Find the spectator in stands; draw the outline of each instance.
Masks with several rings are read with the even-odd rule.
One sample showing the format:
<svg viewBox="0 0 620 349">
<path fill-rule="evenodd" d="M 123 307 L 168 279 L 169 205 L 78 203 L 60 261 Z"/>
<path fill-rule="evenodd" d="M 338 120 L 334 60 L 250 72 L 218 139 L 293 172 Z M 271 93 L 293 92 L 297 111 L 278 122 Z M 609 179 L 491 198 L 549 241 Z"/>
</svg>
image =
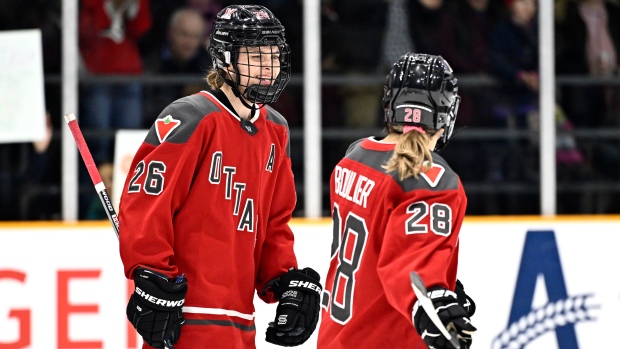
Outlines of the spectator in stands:
<svg viewBox="0 0 620 349">
<path fill-rule="evenodd" d="M 145 66 L 148 73 L 156 75 L 166 74 L 192 75 L 196 77 L 196 81 L 179 84 L 153 85 L 145 89 L 145 113 L 143 123 L 145 128 L 152 124 L 160 111 L 167 105 L 177 99 L 198 92 L 206 87 L 200 78 L 210 66 L 211 62 L 204 44 L 205 40 L 205 21 L 202 15 L 190 7 L 185 7 L 176 10 L 170 20 L 165 41 L 160 50 L 145 58 Z"/>
<path fill-rule="evenodd" d="M 491 35 L 500 15 L 501 8 L 498 2 L 487 0 L 466 0 L 447 3 L 445 14 L 442 18 L 442 23 L 439 32 L 442 44 L 438 45 L 439 53 L 450 63 L 453 70 L 460 75 L 481 76 L 492 76 L 490 61 L 490 43 Z M 493 94 L 495 87 L 488 88 L 468 86 L 460 91 L 461 101 L 459 108 L 459 117 L 457 128 L 464 125 L 471 126 L 487 126 L 492 122 L 488 119 L 491 114 L 489 96 Z"/>
<path fill-rule="evenodd" d="M 491 68 L 493 73 L 503 84 L 502 88 L 498 89 L 498 98 L 493 102 L 493 123 L 496 127 L 512 129 L 532 129 L 538 125 L 538 34 L 536 10 L 536 0 L 503 0 L 507 11 L 506 16 L 500 19 L 493 31 L 490 50 L 491 56 Z M 486 179 L 490 181 L 500 181 L 537 180 L 538 172 L 536 147 L 527 139 L 518 138 L 489 143 L 487 147 L 493 147 L 488 152 L 490 156 L 486 157 L 488 172 Z"/>
<path fill-rule="evenodd" d="M 556 8 L 556 32 L 557 74 L 586 75 L 603 78 L 618 75 L 620 71 L 620 8 L 619 2 L 599 0 L 561 0 Z M 576 127 L 594 128 L 601 127 L 620 127 L 620 92 L 617 86 L 601 84 L 585 86 L 565 85 L 561 86 L 559 95 L 561 103 L 566 111 L 568 119 L 572 120 Z M 595 172 L 588 177 L 606 181 L 616 181 L 620 179 L 618 169 L 620 165 L 620 150 L 616 140 L 600 139 L 593 143 L 588 163 L 592 165 Z M 603 191 L 598 197 L 597 210 L 601 213 L 617 213 L 620 195 L 611 191 Z M 563 204 L 573 202 L 571 213 L 583 212 L 581 201 L 573 200 L 562 200 Z"/>
<path fill-rule="evenodd" d="M 488 77 L 492 75 L 489 57 L 490 53 L 490 37 L 503 9 L 500 2 L 488 0 L 460 0 L 458 1 L 445 1 L 442 7 L 440 3 L 427 3 L 427 6 L 433 5 L 439 10 L 440 24 L 434 35 L 438 36 L 440 41 L 435 46 L 435 51 L 448 61 L 456 74 L 466 75 L 476 77 Z M 492 124 L 492 107 L 496 86 L 478 86 L 470 84 L 460 88 L 459 93 L 461 100 L 459 107 L 459 117 L 456 122 L 456 134 L 464 126 L 486 127 Z M 444 155 L 464 181 L 478 181 L 486 176 L 486 168 L 482 166 L 471 166 L 472 163 L 479 163 L 481 147 L 486 146 L 473 141 L 461 142 L 458 136 L 454 139 L 460 145 Z M 487 159 L 486 154 L 482 158 Z"/>
<path fill-rule="evenodd" d="M 505 83 L 501 95 L 494 107 L 495 126 L 532 131 L 530 137 L 514 139 L 488 144 L 494 148 L 489 151 L 487 157 L 489 172 L 487 180 L 496 181 L 508 180 L 536 182 L 539 178 L 538 162 L 539 146 L 539 114 L 538 101 L 539 85 L 538 66 L 539 62 L 538 47 L 538 34 L 536 10 L 537 0 L 504 0 L 509 16 L 500 21 L 494 31 L 491 40 L 491 62 L 494 74 Z M 562 108 L 556 107 L 555 121 L 558 134 L 556 149 L 558 165 L 562 166 L 564 174 L 579 175 L 583 157 L 571 133 L 572 125 L 564 116 Z"/>
<path fill-rule="evenodd" d="M 28 164 L 24 172 L 20 178 L 21 185 L 18 190 L 19 195 L 18 199 L 20 214 L 20 219 L 29 220 L 44 220 L 59 219 L 61 215 L 60 209 L 54 205 L 55 202 L 60 202 L 60 171 L 59 167 L 60 159 L 60 146 L 59 142 L 52 142 L 53 129 L 52 124 L 52 118 L 50 112 L 46 110 L 46 130 L 44 139 L 32 143 Z"/>
<path fill-rule="evenodd" d="M 538 33 L 536 11 L 536 0 L 505 0 L 504 2 L 508 10 L 508 16 L 499 22 L 495 29 L 491 38 L 491 64 L 494 74 L 506 84 L 506 92 L 503 96 L 504 102 L 503 109 L 496 112 L 496 125 L 505 127 L 511 125 L 522 127 L 527 127 L 527 117 L 529 113 L 537 109 L 538 79 Z"/>
<path fill-rule="evenodd" d="M 60 84 L 46 81 L 44 86 L 46 114 L 46 136 L 44 140 L 30 144 L 24 143 L 0 144 L 0 220 L 48 220 L 57 219 L 61 216 L 60 177 L 60 138 L 52 138 L 52 133 L 59 130 L 61 126 L 66 127 L 60 114 L 61 95 Z M 61 0 L 34 0 L 30 1 L 14 0 L 2 0 L 0 7 L 0 31 L 13 30 L 39 29 L 41 33 L 43 60 L 43 70 L 45 75 L 60 74 L 61 58 Z"/>
<path fill-rule="evenodd" d="M 29 143 L 20 143 L 0 144 L 0 188 L 1 192 L 0 199 L 0 220 L 51 220 L 60 218 L 60 171 L 59 166 L 60 146 L 59 142 L 52 142 L 52 125 L 50 113 L 46 112 L 45 118 L 46 122 L 45 135 L 43 139 Z"/>
<path fill-rule="evenodd" d="M 620 7 L 617 3 L 601 0 L 572 0 L 561 2 L 556 15 L 557 28 L 556 32 L 557 62 L 557 74 L 587 75 L 603 77 L 617 74 L 620 66 Z M 590 86 L 586 87 L 566 85 L 561 88 L 561 101 L 569 117 L 574 123 L 576 127 L 598 127 L 606 125 L 618 126 L 619 122 L 618 114 L 618 105 L 614 105 L 614 99 L 618 99 L 620 95 L 617 90 L 610 86 Z"/>
<path fill-rule="evenodd" d="M 392 68 L 392 65 L 399 57 L 408 52 L 418 52 L 440 54 L 440 47 L 444 46 L 444 42 L 440 35 L 439 31 L 443 25 L 443 19 L 446 15 L 446 10 L 449 6 L 444 4 L 444 0 L 388 0 L 387 17 L 385 27 L 383 45 L 383 70 L 387 72 Z"/>
<path fill-rule="evenodd" d="M 151 25 L 151 18 L 149 10 L 149 0 L 81 0 L 79 19 L 79 44 L 85 72 L 95 75 L 138 75 L 143 73 L 142 58 L 139 52 L 137 43 L 140 37 L 145 34 Z M 81 113 L 79 114 L 81 126 L 86 129 L 108 132 L 117 129 L 127 129 L 140 128 L 142 124 L 142 85 L 133 81 L 113 84 L 103 83 L 88 84 L 83 88 L 80 104 Z M 96 163 L 100 164 L 113 159 L 113 138 L 104 137 L 97 140 L 90 140 L 90 146 Z"/>
<path fill-rule="evenodd" d="M 218 12 L 224 7 L 220 0 L 187 0 L 187 7 L 191 8 L 198 12 L 202 16 L 204 23 L 204 37 L 203 39 L 204 47 L 208 47 L 210 35 L 211 28 L 214 21 Z"/>
<path fill-rule="evenodd" d="M 439 33 L 442 25 L 442 17 L 444 16 L 446 7 L 443 0 L 412 0 L 407 2 L 406 12 L 409 18 L 409 35 L 411 36 L 415 52 L 430 54 L 440 54 L 440 48 L 442 41 Z"/>
<path fill-rule="evenodd" d="M 212 23 L 219 10 L 223 8 L 222 2 L 227 0 L 177 0 L 173 1 L 167 0 L 151 0 L 150 5 L 150 11 L 153 23 L 150 29 L 139 41 L 140 52 L 145 56 L 149 56 L 158 53 L 167 40 L 167 34 L 171 17 L 178 10 L 182 8 L 191 8 L 200 13 L 204 20 L 205 24 L 205 38 L 204 47 L 207 47 L 210 32 Z"/>
<path fill-rule="evenodd" d="M 382 72 L 381 56 L 376 53 L 381 52 L 381 44 L 387 16 L 387 2 L 379 0 L 339 0 L 332 1 L 333 15 L 334 20 L 330 24 L 329 32 L 332 35 L 324 47 L 332 60 L 329 67 L 332 73 L 346 74 L 353 77 Z M 378 127 L 380 123 L 381 107 L 380 109 L 381 93 L 377 93 L 377 86 L 351 85 L 344 86 L 338 91 L 343 103 L 343 126 L 361 128 Z"/>
<path fill-rule="evenodd" d="M 143 62 L 138 47 L 138 41 L 149 29 L 152 23 L 149 7 L 149 0 L 81 0 L 79 16 L 79 42 L 80 52 L 83 62 L 83 73 L 95 76 L 114 75 L 137 76 L 143 74 Z M 81 86 L 79 120 L 96 164 L 102 166 L 113 163 L 114 139 L 114 131 L 120 129 L 138 129 L 142 127 L 143 112 L 142 97 L 142 84 L 137 82 L 125 81 L 117 83 L 86 83 Z M 99 200 L 93 190 L 80 192 L 79 213 L 80 220 L 91 217 L 88 212 L 93 202 Z M 91 182 L 84 168 L 80 167 L 80 184 L 85 187 Z M 89 136 L 88 131 L 96 131 L 95 137 Z"/>
<path fill-rule="evenodd" d="M 162 53 L 160 71 L 164 73 L 193 73 L 202 72 L 205 68 L 207 55 L 205 47 L 203 46 L 205 35 L 205 21 L 201 14 L 194 10 L 189 8 L 183 8 L 176 11 L 171 18 L 167 34 L 168 44 Z"/>
<path fill-rule="evenodd" d="M 157 55 L 160 51 L 166 40 L 168 28 L 171 16 L 179 9 L 186 6 L 187 0 L 170 1 L 168 0 L 150 0 L 149 7 L 152 24 L 147 32 L 141 36 L 137 43 L 142 57 L 147 57 Z"/>
</svg>

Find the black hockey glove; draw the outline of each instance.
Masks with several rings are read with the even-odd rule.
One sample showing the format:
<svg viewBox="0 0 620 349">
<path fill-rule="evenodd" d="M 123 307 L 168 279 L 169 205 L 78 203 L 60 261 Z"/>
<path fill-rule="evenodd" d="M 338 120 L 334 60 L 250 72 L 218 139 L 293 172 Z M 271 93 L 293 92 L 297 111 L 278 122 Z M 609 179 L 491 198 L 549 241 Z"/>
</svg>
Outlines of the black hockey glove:
<svg viewBox="0 0 620 349">
<path fill-rule="evenodd" d="M 293 269 L 289 270 L 286 274 L 282 275 L 272 288 L 279 302 L 277 307 L 275 321 L 270 323 L 266 333 L 266 341 L 281 346 L 295 346 L 303 344 L 311 335 L 317 326 L 320 310 L 320 296 L 322 288 L 319 274 L 311 268 L 305 268 L 301 270 Z"/>
<path fill-rule="evenodd" d="M 459 340 L 462 349 L 470 348 L 471 340 L 471 336 L 475 333 L 476 329 L 472 324 L 467 311 L 461 305 L 455 292 L 439 287 L 433 287 L 428 290 L 428 296 L 432 301 L 438 316 L 448 331 L 455 331 Z M 453 349 L 452 346 L 431 320 L 419 302 L 416 302 L 413 309 L 413 315 L 414 325 L 416 330 L 430 349 Z"/>
<path fill-rule="evenodd" d="M 457 296 L 459 304 L 465 309 L 470 319 L 475 313 L 476 309 L 476 304 L 470 296 L 466 294 L 463 286 L 461 282 L 457 278 L 455 292 Z"/>
<path fill-rule="evenodd" d="M 173 283 L 166 276 L 144 268 L 137 268 L 134 274 L 135 289 L 127 305 L 127 318 L 147 344 L 155 348 L 162 348 L 166 345 L 174 344 L 178 341 L 184 320 L 182 309 L 187 291 L 187 279 L 183 276 L 176 278 Z"/>
</svg>

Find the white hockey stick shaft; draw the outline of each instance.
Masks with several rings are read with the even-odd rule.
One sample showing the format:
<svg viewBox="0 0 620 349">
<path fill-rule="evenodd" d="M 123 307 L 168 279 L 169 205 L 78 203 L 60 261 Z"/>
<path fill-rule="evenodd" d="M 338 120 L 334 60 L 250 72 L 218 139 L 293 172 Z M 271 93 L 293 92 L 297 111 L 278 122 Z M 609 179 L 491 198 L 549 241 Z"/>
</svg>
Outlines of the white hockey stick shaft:
<svg viewBox="0 0 620 349">
<path fill-rule="evenodd" d="M 431 300 L 427 294 L 427 290 L 421 278 L 417 273 L 412 271 L 410 274 L 410 278 L 411 284 L 420 304 L 431 320 L 443 335 L 445 336 L 455 349 L 460 349 L 460 344 L 455 332 L 449 332 L 441 321 Z"/>
<path fill-rule="evenodd" d="M 81 156 L 87 168 L 88 172 L 98 194 L 102 204 L 111 223 L 117 238 L 119 238 L 119 233 L 120 227 L 117 214 L 112 204 L 102 179 L 84 138 L 76 119 L 75 115 L 72 113 L 64 115 L 64 117 L 72 134 Z"/>
</svg>

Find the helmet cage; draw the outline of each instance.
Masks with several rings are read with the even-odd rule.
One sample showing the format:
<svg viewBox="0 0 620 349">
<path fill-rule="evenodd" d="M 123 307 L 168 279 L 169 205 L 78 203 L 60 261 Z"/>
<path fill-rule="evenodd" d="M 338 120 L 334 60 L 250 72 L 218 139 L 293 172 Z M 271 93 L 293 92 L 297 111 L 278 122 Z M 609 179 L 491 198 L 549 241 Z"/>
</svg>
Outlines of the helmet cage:
<svg viewBox="0 0 620 349">
<path fill-rule="evenodd" d="M 290 49 L 284 37 L 284 28 L 268 9 L 255 5 L 233 5 L 222 10 L 218 14 L 213 26 L 209 49 L 213 62 L 213 67 L 226 84 L 230 85 L 234 93 L 246 104 L 244 99 L 253 105 L 258 104 L 263 105 L 275 102 L 280 95 L 290 79 L 291 72 L 290 63 Z M 270 83 L 247 85 L 250 78 L 258 77 L 240 73 L 239 66 L 270 68 L 271 76 L 260 76 L 260 80 Z M 277 61 L 272 60 L 272 56 L 278 56 Z M 272 75 L 279 69 L 277 76 Z M 240 62 L 241 57 L 247 58 Z M 244 87 L 242 93 L 240 87 Z M 263 74 L 262 68 L 259 73 Z"/>
<path fill-rule="evenodd" d="M 447 62 L 440 56 L 408 53 L 400 58 L 394 65 L 386 80 L 383 99 L 384 111 L 384 120 L 386 124 L 399 125 L 420 126 L 433 129 L 439 129 L 444 128 L 444 133 L 438 141 L 435 150 L 440 150 L 445 146 L 452 135 L 460 101 L 458 94 L 458 85 Z"/>
</svg>

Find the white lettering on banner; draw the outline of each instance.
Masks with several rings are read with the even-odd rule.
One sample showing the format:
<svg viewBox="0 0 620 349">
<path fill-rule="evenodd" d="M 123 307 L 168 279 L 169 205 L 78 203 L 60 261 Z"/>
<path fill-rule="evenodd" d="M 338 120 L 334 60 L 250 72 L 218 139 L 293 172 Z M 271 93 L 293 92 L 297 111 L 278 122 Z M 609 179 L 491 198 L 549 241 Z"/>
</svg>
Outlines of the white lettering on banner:
<svg viewBox="0 0 620 349">
<path fill-rule="evenodd" d="M 349 169 L 341 166 L 337 165 L 335 169 L 334 177 L 335 185 L 335 193 L 349 201 L 366 208 L 368 197 L 375 185 L 374 181 L 368 178 Z"/>
</svg>

